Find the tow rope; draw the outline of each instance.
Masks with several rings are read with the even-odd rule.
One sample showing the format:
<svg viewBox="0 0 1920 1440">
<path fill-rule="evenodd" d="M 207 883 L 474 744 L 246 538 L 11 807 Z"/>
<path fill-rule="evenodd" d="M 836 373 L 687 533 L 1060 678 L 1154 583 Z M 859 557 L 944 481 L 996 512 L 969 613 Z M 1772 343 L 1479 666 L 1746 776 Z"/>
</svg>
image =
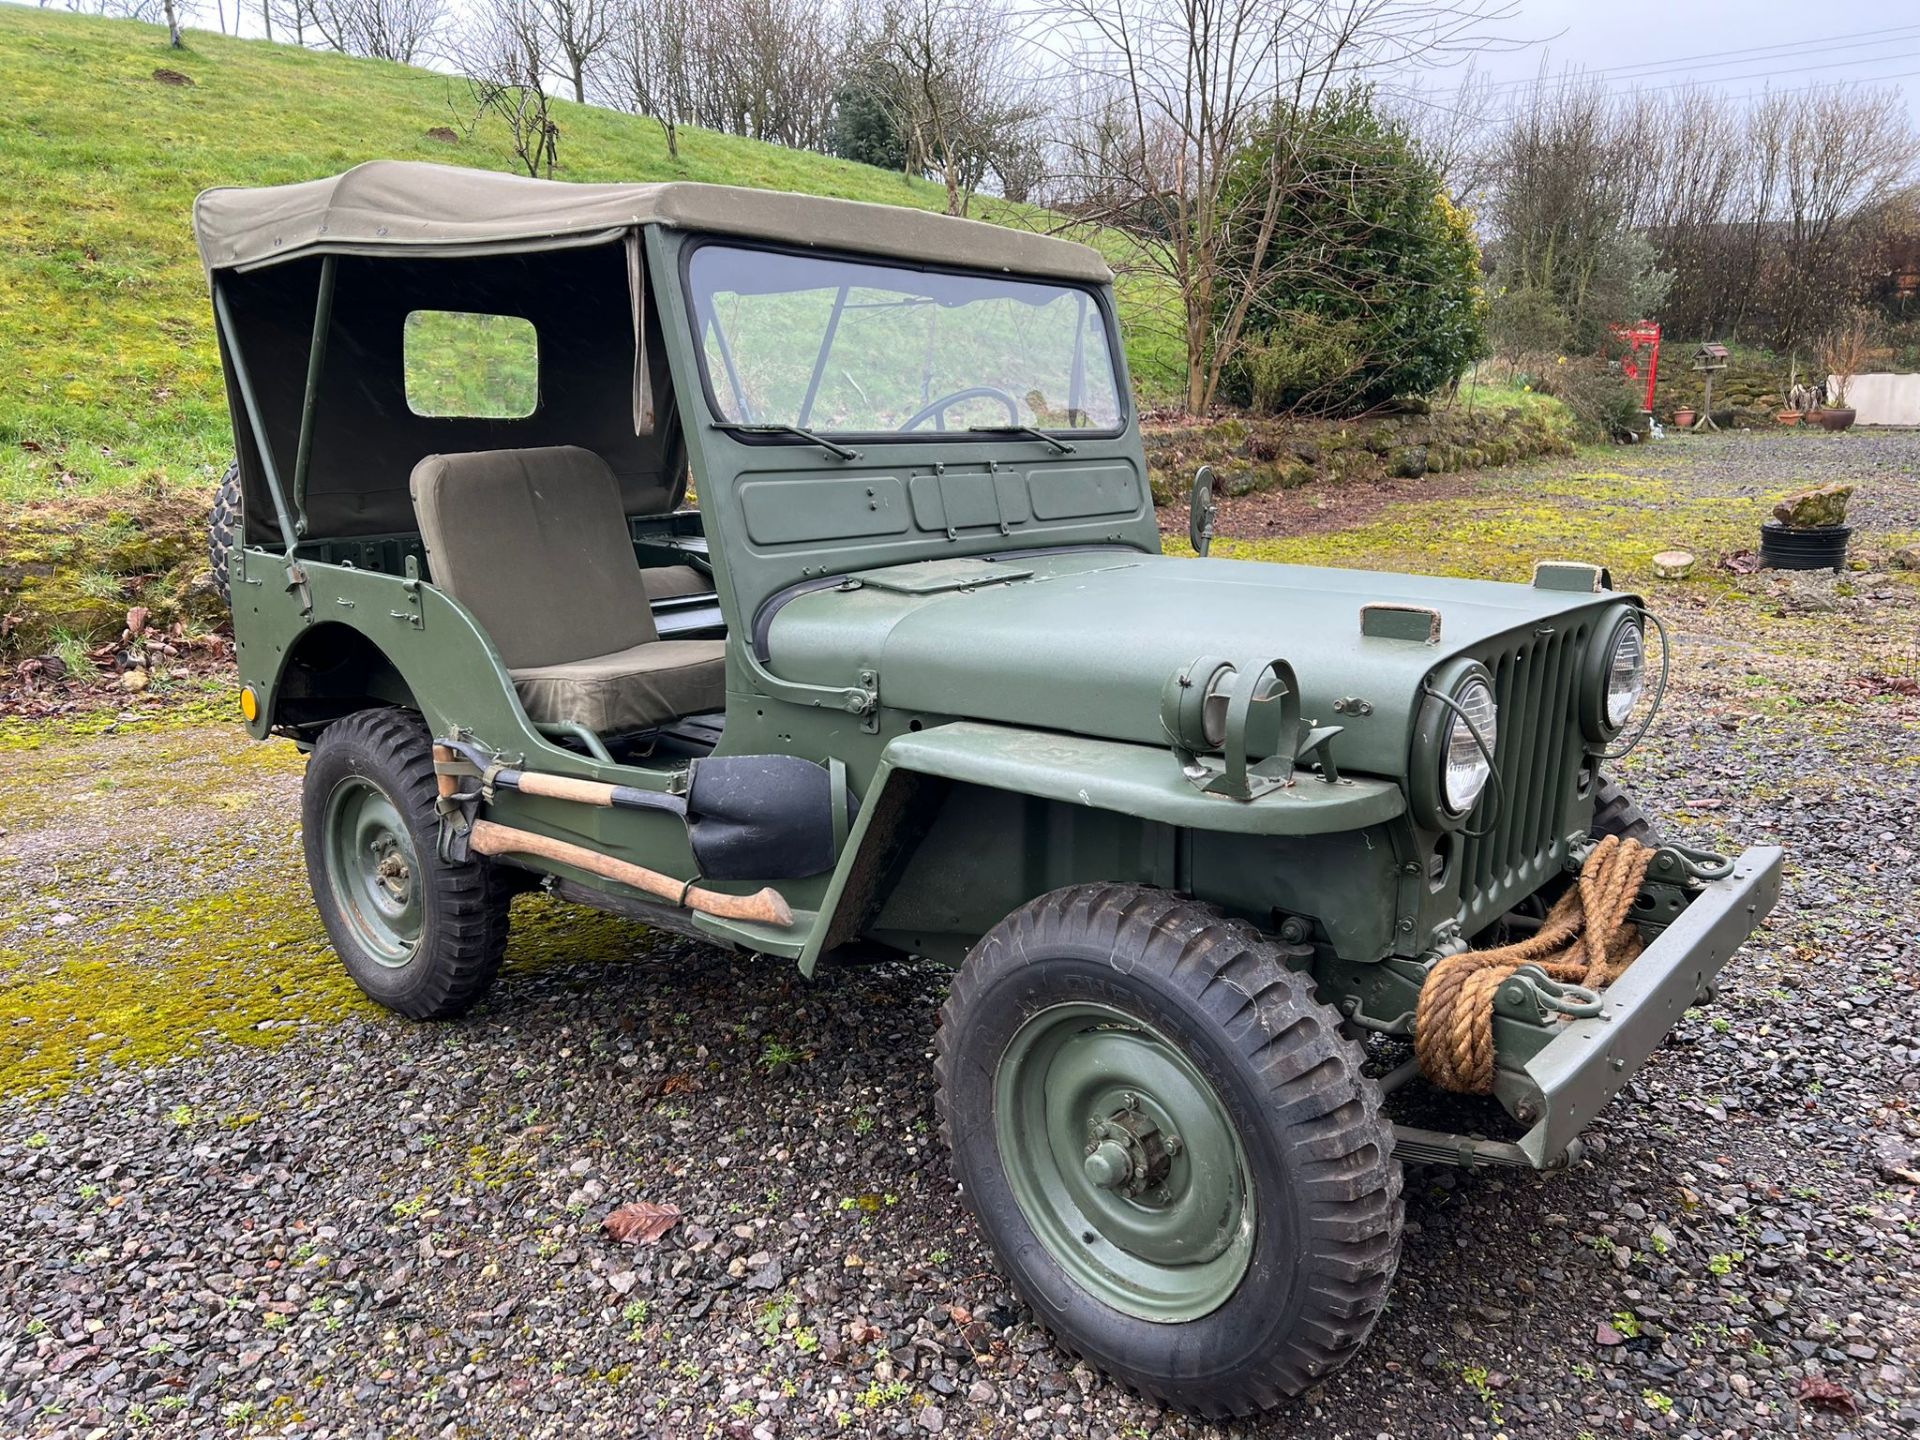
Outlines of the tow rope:
<svg viewBox="0 0 1920 1440">
<path fill-rule="evenodd" d="M 1584 862 L 1577 881 L 1554 906 L 1536 933 L 1518 943 L 1444 957 L 1431 968 L 1420 992 L 1415 1019 L 1415 1052 L 1423 1073 L 1440 1088 L 1463 1094 L 1492 1094 L 1495 1071 L 1493 1009 L 1497 990 L 1522 966 L 1536 966 L 1554 981 L 1599 991 L 1619 976 L 1643 949 L 1643 942 L 1629 916 L 1657 848 L 1609 835 L 1600 840 Z"/>
</svg>

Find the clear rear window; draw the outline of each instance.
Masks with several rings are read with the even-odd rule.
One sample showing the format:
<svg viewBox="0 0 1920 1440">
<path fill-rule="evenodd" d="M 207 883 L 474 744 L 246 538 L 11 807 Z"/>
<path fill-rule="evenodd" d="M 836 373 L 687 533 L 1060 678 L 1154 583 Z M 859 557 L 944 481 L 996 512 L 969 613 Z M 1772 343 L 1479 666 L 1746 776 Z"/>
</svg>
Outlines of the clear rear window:
<svg viewBox="0 0 1920 1440">
<path fill-rule="evenodd" d="M 410 410 L 422 417 L 521 419 L 532 415 L 539 404 L 539 349 L 535 326 L 521 316 L 417 309 L 405 317 L 403 347 L 405 394 Z"/>
</svg>

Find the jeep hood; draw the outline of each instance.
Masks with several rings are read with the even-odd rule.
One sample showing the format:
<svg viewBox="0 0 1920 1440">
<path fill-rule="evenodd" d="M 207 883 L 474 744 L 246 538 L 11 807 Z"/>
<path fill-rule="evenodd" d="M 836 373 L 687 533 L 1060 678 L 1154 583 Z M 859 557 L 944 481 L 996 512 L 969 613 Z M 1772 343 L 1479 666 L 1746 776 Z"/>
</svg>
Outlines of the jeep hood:
<svg viewBox="0 0 1920 1440">
<path fill-rule="evenodd" d="M 1491 582 L 1104 550 L 918 562 L 864 572 L 772 600 L 763 609 L 754 639 L 764 663 L 784 679 L 836 686 L 856 685 L 861 671 L 874 671 L 882 704 L 934 716 L 969 718 L 1164 746 L 1159 697 L 1169 677 L 1202 656 L 1218 656 L 1248 668 L 1284 658 L 1297 674 L 1305 719 L 1347 727 L 1333 748 L 1341 768 L 1395 776 L 1404 774 L 1423 681 L 1440 665 L 1460 654 L 1488 662 L 1509 638 L 1517 642 L 1549 627 L 1581 623 L 1619 596 Z M 1362 635 L 1361 608 L 1368 605 L 1426 607 L 1440 616 L 1437 641 Z"/>
</svg>

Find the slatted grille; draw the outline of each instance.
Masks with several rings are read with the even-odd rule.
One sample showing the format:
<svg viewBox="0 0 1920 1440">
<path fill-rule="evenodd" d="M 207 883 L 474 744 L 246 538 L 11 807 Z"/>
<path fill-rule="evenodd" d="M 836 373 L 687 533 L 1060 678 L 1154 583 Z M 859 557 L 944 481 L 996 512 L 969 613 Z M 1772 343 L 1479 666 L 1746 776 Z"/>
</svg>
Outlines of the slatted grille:
<svg viewBox="0 0 1920 1440">
<path fill-rule="evenodd" d="M 1559 832 L 1583 754 L 1576 706 L 1577 666 L 1588 632 L 1584 625 L 1567 632 L 1556 629 L 1533 633 L 1480 658 L 1492 676 L 1499 710 L 1495 755 L 1504 787 L 1498 799 L 1483 799 L 1468 822 L 1472 830 L 1490 826 L 1486 835 L 1466 839 L 1461 858 L 1463 928 L 1470 934 L 1492 921 L 1546 880 L 1559 863 Z"/>
</svg>

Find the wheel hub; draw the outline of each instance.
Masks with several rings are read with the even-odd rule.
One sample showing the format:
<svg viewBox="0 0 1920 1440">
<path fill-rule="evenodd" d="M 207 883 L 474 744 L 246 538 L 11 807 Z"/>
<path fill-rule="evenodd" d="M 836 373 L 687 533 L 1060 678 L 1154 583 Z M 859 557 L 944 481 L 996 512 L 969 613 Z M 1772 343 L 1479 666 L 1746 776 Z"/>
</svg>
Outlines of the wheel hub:
<svg viewBox="0 0 1920 1440">
<path fill-rule="evenodd" d="M 1128 1092 L 1121 1097 L 1121 1108 L 1089 1120 L 1084 1172 L 1093 1185 L 1152 1203 L 1170 1198 L 1164 1187 L 1181 1144 L 1178 1136 L 1163 1131 L 1150 1114 L 1141 1111 L 1137 1097 Z"/>
<path fill-rule="evenodd" d="M 372 846 L 376 857 L 375 875 L 386 890 L 395 900 L 404 903 L 411 888 L 411 869 L 405 856 L 391 837 L 385 837 Z"/>
</svg>

